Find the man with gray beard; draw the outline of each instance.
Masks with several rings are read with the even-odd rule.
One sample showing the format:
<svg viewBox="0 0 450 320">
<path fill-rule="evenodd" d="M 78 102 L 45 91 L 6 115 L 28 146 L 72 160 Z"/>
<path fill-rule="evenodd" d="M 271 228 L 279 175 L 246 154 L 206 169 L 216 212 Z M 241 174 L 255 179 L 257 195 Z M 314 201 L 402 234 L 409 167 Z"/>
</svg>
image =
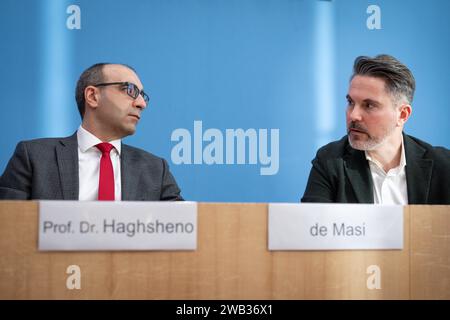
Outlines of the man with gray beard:
<svg viewBox="0 0 450 320">
<path fill-rule="evenodd" d="M 312 167 L 302 202 L 327 202 L 393 204 L 450 204 L 450 151 L 443 147 L 434 147 L 416 138 L 403 133 L 403 129 L 412 112 L 411 106 L 415 89 L 415 80 L 410 70 L 394 57 L 387 55 L 379 55 L 373 58 L 364 56 L 356 58 L 347 97 L 348 104 L 346 112 L 347 134 L 341 140 L 333 142 L 319 149 L 315 158 L 312 162 Z"/>
</svg>

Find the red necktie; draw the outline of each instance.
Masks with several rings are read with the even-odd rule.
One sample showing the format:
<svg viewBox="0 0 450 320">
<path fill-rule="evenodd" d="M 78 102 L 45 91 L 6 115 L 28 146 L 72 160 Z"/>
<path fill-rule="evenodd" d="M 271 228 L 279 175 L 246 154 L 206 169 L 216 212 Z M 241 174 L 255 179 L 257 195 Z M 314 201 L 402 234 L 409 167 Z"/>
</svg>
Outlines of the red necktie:
<svg viewBox="0 0 450 320">
<path fill-rule="evenodd" d="M 112 144 L 104 142 L 96 145 L 97 148 L 102 152 L 102 156 L 100 162 L 99 186 L 98 191 L 98 200 L 115 200 L 114 191 L 114 175 L 113 168 L 110 156 L 110 151 L 114 148 Z"/>
</svg>

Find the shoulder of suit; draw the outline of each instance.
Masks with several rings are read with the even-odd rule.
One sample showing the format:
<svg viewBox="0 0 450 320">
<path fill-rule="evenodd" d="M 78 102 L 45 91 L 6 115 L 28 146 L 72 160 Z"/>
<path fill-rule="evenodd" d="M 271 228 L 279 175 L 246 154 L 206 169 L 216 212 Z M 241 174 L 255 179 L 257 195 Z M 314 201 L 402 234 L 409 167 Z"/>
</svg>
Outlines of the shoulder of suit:
<svg viewBox="0 0 450 320">
<path fill-rule="evenodd" d="M 122 152 L 128 152 L 130 155 L 142 157 L 152 160 L 156 160 L 160 161 L 164 159 L 153 154 L 142 149 L 125 144 L 122 143 Z"/>
<path fill-rule="evenodd" d="M 430 144 L 424 141 L 412 136 L 404 134 L 407 137 L 420 147 L 426 151 L 427 152 L 423 155 L 427 158 L 435 159 L 440 160 L 447 161 L 447 163 L 450 159 L 450 150 L 442 146 L 433 146 Z"/>
<path fill-rule="evenodd" d="M 41 138 L 28 140 L 24 140 L 18 143 L 25 144 L 28 146 L 53 146 L 58 144 L 62 141 L 66 141 L 72 138 L 73 137 L 58 137 L 54 138 Z"/>
<path fill-rule="evenodd" d="M 338 157 L 342 157 L 345 153 L 349 145 L 347 136 L 344 136 L 339 140 L 331 142 L 321 147 L 317 152 L 317 156 L 321 158 L 323 157 L 328 158 Z"/>
</svg>

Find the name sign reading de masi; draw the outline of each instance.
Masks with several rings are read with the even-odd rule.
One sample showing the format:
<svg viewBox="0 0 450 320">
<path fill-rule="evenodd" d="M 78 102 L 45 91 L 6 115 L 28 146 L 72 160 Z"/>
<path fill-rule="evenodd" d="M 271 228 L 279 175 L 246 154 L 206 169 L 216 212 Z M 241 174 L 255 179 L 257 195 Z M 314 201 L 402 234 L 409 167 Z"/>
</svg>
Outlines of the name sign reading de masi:
<svg viewBox="0 0 450 320">
<path fill-rule="evenodd" d="M 403 207 L 394 205 L 352 204 L 271 204 L 269 206 L 269 218 L 268 233 L 269 250 L 328 250 L 403 249 Z"/>
<path fill-rule="evenodd" d="M 197 202 L 137 202 L 65 201 L 39 201 L 39 250 L 48 251 L 115 250 L 195 250 L 197 246 Z"/>
</svg>

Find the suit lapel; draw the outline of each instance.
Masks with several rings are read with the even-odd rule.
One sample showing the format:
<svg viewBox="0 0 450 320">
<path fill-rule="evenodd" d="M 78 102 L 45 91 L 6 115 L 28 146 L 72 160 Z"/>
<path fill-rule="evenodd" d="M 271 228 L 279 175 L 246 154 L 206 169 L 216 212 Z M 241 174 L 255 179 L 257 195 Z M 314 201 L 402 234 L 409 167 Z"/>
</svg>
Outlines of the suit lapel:
<svg viewBox="0 0 450 320">
<path fill-rule="evenodd" d="M 68 138 L 61 139 L 56 147 L 56 151 L 57 163 L 59 171 L 59 176 L 64 200 L 78 200 L 79 196 L 79 183 L 78 160 L 78 148 L 77 137 L 76 133 Z"/>
<path fill-rule="evenodd" d="M 128 201 L 133 200 L 139 200 L 138 180 L 140 174 L 136 159 L 133 156 L 133 151 L 126 145 L 122 144 L 121 151 L 121 176 L 122 196 L 122 200 Z"/>
<path fill-rule="evenodd" d="M 407 182 L 408 204 L 422 204 L 428 202 L 431 176 L 433 165 L 433 159 L 424 159 L 425 149 L 418 145 L 415 141 L 405 134 L 404 135 L 404 139 L 406 162 L 406 178 Z"/>
<path fill-rule="evenodd" d="M 354 149 L 347 145 L 346 155 L 344 157 L 344 168 L 347 176 L 353 189 L 356 199 L 360 203 L 374 203 L 373 192 L 373 184 L 372 179 L 367 161 L 364 156 L 364 152 Z"/>
</svg>

